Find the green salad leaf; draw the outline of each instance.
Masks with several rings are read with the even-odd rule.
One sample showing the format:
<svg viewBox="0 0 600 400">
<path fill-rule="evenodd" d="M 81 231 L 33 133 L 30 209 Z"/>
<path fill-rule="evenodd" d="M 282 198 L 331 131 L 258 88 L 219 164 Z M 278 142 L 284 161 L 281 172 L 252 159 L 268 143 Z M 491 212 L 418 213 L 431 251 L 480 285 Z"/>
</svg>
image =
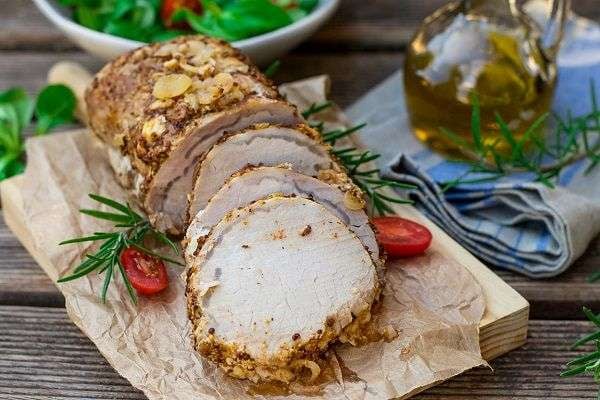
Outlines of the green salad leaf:
<svg viewBox="0 0 600 400">
<path fill-rule="evenodd" d="M 229 41 L 240 40 L 272 31 L 288 25 L 306 16 L 317 6 L 319 0 L 198 0 L 202 6 L 202 13 L 198 14 L 189 9 L 181 8 L 172 15 L 172 22 L 186 22 L 191 30 L 208 36 L 216 37 Z M 168 28 L 169 22 L 161 20 L 161 9 L 164 0 L 59 0 L 62 5 L 73 8 L 73 18 L 77 23 L 94 30 L 121 37 L 144 42 L 150 42 L 168 40 L 188 32 L 179 28 Z"/>
<path fill-rule="evenodd" d="M 160 14 L 161 0 L 60 0 L 61 4 L 73 8 L 73 19 L 78 23 L 88 28 L 128 39 L 146 42 L 170 39 L 182 33 L 177 31 L 172 34 L 167 34 L 167 30 L 160 20 Z"/>
<path fill-rule="evenodd" d="M 22 129 L 29 124 L 33 111 L 33 102 L 22 88 L 13 88 L 0 93 L 0 180 L 18 174 L 24 170 L 24 164 L 21 158 L 23 150 L 23 144 L 21 134 Z"/>
<path fill-rule="evenodd" d="M 55 88 L 63 85 L 52 85 L 41 91 L 36 103 L 22 88 L 12 88 L 0 93 L 0 180 L 22 173 L 25 167 L 23 131 L 30 125 L 34 112 L 38 121 L 36 132 L 41 135 L 61 123 L 72 121 L 76 101 L 72 92 L 67 87 Z"/>
<path fill-rule="evenodd" d="M 29 123 L 32 117 L 34 108 L 34 103 L 27 93 L 22 88 L 13 88 L 1 93 L 0 94 L 0 107 L 5 109 L 13 107 L 16 117 L 16 121 L 14 121 L 19 130 L 24 129 Z"/>
<path fill-rule="evenodd" d="M 285 9 L 267 0 L 243 0 L 224 2 L 219 2 L 212 0 L 202 0 L 203 12 L 201 16 L 187 9 L 181 9 L 173 15 L 174 22 L 186 21 L 196 32 L 230 41 L 240 40 L 275 30 L 292 23 L 293 19 Z"/>
<path fill-rule="evenodd" d="M 315 8 L 318 3 L 318 0 L 274 0 L 273 3 L 286 10 L 294 22 L 301 19 L 307 15 Z"/>
<path fill-rule="evenodd" d="M 35 108 L 35 115 L 37 119 L 36 134 L 41 135 L 46 133 L 51 129 L 58 125 L 74 121 L 74 112 L 77 101 L 72 91 L 64 85 L 58 84 L 47 86 L 39 93 Z"/>
</svg>

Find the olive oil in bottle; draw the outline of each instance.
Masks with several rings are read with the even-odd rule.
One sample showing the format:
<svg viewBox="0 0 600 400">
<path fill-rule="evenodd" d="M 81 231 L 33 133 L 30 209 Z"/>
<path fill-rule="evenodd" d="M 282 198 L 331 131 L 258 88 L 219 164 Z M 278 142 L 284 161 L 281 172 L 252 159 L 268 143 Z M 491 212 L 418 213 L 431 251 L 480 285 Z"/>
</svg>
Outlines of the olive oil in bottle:
<svg viewBox="0 0 600 400">
<path fill-rule="evenodd" d="M 472 106 L 475 95 L 480 105 L 483 143 L 496 146 L 497 151 L 507 151 L 508 143 L 502 140 L 496 114 L 500 115 L 517 138 L 522 135 L 530 125 L 550 108 L 556 82 L 556 68 L 550 51 L 543 48 L 541 30 L 509 0 L 478 0 L 452 3 L 429 17 L 413 39 L 407 52 L 404 79 L 407 107 L 415 135 L 435 150 L 456 157 L 463 156 L 459 145 L 443 133 L 441 127 L 453 132 L 471 142 L 471 120 Z"/>
</svg>

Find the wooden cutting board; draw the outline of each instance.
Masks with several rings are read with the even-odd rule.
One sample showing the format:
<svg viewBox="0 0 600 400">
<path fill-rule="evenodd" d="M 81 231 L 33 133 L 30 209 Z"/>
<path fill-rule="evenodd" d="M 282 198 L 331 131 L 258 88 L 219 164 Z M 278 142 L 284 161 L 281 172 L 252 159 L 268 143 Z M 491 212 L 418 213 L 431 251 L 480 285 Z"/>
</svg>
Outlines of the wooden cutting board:
<svg viewBox="0 0 600 400">
<path fill-rule="evenodd" d="M 488 361 L 522 345 L 526 342 L 529 310 L 529 304 L 525 299 L 477 259 L 412 206 L 406 205 L 394 205 L 394 209 L 398 215 L 418 221 L 426 226 L 432 231 L 433 237 L 432 248 L 456 261 L 469 271 L 481 285 L 486 301 L 486 310 L 480 326 L 480 344 L 483 357 Z M 8 226 L 36 261 L 43 266 L 47 261 L 45 256 L 33 246 L 30 233 L 25 221 L 21 189 L 23 180 L 22 175 L 0 182 L 0 192 L 4 218 Z"/>
</svg>

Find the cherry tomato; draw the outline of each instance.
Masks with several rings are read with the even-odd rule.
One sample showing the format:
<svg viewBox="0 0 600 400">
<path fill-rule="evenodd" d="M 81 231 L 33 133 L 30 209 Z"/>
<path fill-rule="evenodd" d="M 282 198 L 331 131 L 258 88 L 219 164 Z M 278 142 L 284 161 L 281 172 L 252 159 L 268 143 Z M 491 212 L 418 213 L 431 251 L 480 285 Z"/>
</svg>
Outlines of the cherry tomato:
<svg viewBox="0 0 600 400">
<path fill-rule="evenodd" d="M 432 234 L 426 227 L 410 220 L 398 217 L 381 217 L 375 218 L 372 221 L 377 229 L 377 239 L 391 258 L 408 257 L 422 254 L 430 246 L 432 239 Z"/>
<path fill-rule="evenodd" d="M 202 14 L 202 6 L 199 0 L 163 0 L 161 8 L 161 18 L 165 26 L 169 28 L 173 28 L 188 29 L 189 27 L 186 22 L 173 23 L 171 20 L 172 15 L 180 8 L 186 8 L 192 11 L 197 14 Z"/>
<path fill-rule="evenodd" d="M 120 260 L 131 283 L 138 293 L 142 295 L 150 295 L 155 294 L 165 289 L 169 285 L 168 278 L 165 266 L 162 260 L 148 255 L 132 247 L 128 247 L 120 254 Z"/>
</svg>

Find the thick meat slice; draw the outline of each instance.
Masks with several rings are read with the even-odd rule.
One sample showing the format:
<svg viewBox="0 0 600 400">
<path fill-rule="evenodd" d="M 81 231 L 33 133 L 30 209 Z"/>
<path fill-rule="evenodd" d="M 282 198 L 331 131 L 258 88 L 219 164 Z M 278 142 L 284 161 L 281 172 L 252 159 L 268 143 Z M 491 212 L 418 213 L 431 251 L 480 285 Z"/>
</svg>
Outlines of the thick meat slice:
<svg viewBox="0 0 600 400">
<path fill-rule="evenodd" d="M 213 228 L 201 250 L 190 266 L 187 283 L 188 311 L 192 323 L 195 348 L 204 356 L 217 363 L 231 376 L 254 380 L 291 382 L 307 366 L 316 375 L 321 354 L 336 340 L 351 342 L 364 340 L 365 325 L 370 317 L 370 309 L 380 290 L 375 268 L 369 254 L 360 241 L 343 222 L 320 204 L 304 198 L 275 196 L 256 202 L 245 208 L 233 211 Z"/>
<path fill-rule="evenodd" d="M 361 195 L 357 188 L 347 181 L 341 181 L 336 184 L 328 183 L 292 170 L 284 165 L 275 167 L 255 167 L 249 168 L 231 177 L 211 199 L 203 210 L 197 213 L 187 230 L 185 254 L 189 264 L 193 260 L 194 254 L 201 245 L 209 232 L 228 212 L 248 205 L 260 199 L 265 198 L 275 193 L 287 196 L 296 196 L 310 199 L 324 206 L 330 212 L 344 222 L 370 252 L 375 263 L 379 265 L 379 250 L 375 235 L 364 209 L 359 205 L 363 204 L 353 198 Z"/>
<path fill-rule="evenodd" d="M 287 127 L 264 124 L 260 124 L 233 135 L 225 137 L 210 150 L 198 168 L 195 180 L 193 193 L 190 201 L 189 216 L 193 217 L 199 211 L 205 207 L 209 200 L 223 185 L 230 176 L 248 166 L 273 166 L 288 162 L 294 170 L 310 176 L 316 176 L 320 170 L 329 169 L 339 169 L 330 156 L 329 147 L 321 142 L 319 134 L 313 129 L 304 124 L 291 127 Z"/>
<path fill-rule="evenodd" d="M 302 121 L 295 108 L 283 100 L 273 85 L 240 53 L 224 42 L 199 36 L 179 37 L 173 41 L 145 46 L 120 57 L 102 69 L 86 93 L 86 100 L 90 127 L 97 136 L 113 148 L 111 161 L 123 184 L 137 194 L 153 222 L 158 228 L 176 234 L 184 233 L 188 194 L 192 188 L 192 179 L 197 161 L 226 131 L 237 131 L 257 123 L 296 124 Z"/>
</svg>

